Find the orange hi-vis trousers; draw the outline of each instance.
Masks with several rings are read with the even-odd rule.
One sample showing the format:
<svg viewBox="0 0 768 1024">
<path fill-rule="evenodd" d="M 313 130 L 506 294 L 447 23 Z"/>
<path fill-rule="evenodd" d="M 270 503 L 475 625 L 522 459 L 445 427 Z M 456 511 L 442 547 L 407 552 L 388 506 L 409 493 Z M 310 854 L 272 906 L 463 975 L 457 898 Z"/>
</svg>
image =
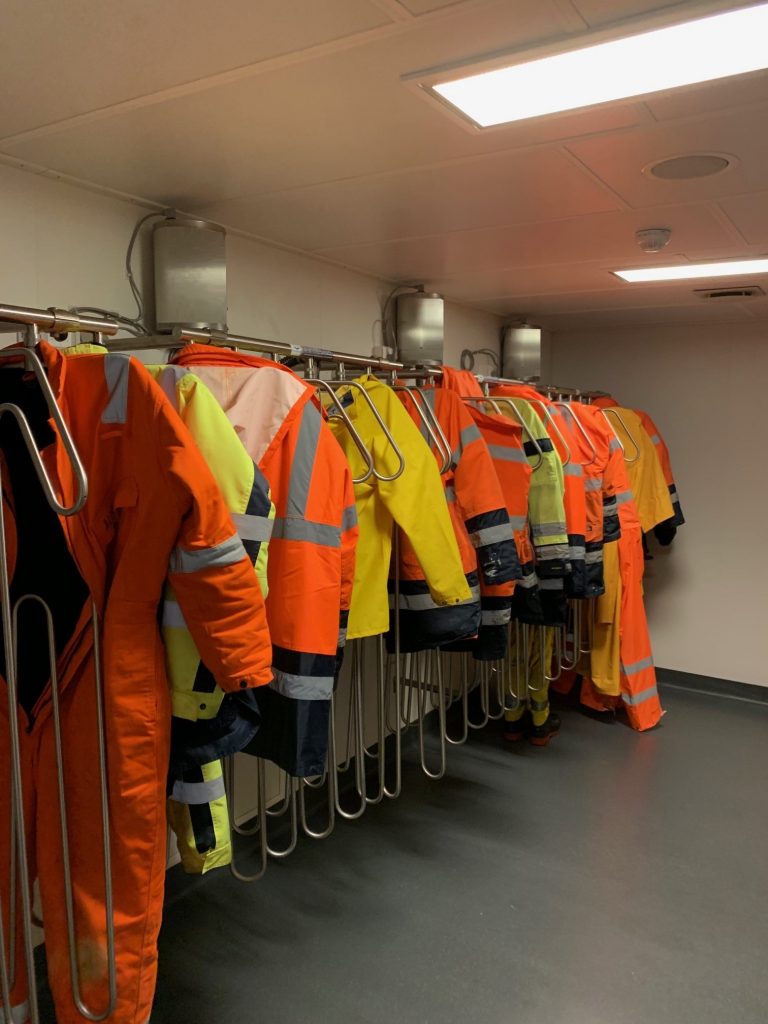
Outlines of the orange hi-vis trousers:
<svg viewBox="0 0 768 1024">
<path fill-rule="evenodd" d="M 616 542 L 618 557 L 618 586 L 609 587 L 609 566 L 612 573 L 615 560 L 608 558 L 605 563 L 607 588 L 620 597 L 617 605 L 618 615 L 611 625 L 596 623 L 591 658 L 591 675 L 582 681 L 581 701 L 586 705 L 601 710 L 624 705 L 631 727 L 640 731 L 652 728 L 659 723 L 663 714 L 658 692 L 647 620 L 644 606 L 642 582 L 644 561 L 639 531 L 624 526 L 621 538 Z M 614 683 L 618 682 L 618 696 Z"/>
</svg>

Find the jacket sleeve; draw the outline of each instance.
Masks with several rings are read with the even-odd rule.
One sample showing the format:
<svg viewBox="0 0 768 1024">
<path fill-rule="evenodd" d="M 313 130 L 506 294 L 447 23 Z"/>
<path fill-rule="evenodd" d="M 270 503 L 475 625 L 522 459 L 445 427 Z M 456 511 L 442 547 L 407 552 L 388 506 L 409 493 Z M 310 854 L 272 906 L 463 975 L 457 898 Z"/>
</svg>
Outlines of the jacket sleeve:
<svg viewBox="0 0 768 1024">
<path fill-rule="evenodd" d="M 641 457 L 646 460 L 647 466 L 649 501 L 645 503 L 643 510 L 647 518 L 641 524 L 643 531 L 648 532 L 663 523 L 668 523 L 675 518 L 675 512 L 657 449 L 638 416 L 635 421 L 639 437 L 638 442 L 641 448 Z"/>
<path fill-rule="evenodd" d="M 677 527 L 684 525 L 685 521 L 675 480 L 668 448 L 658 428 L 650 416 L 644 412 L 637 409 L 637 414 L 650 437 L 659 458 L 672 505 L 674 514 L 671 519 L 657 525 L 654 531 L 661 543 L 670 543 L 674 536 Z"/>
<path fill-rule="evenodd" d="M 452 454 L 453 484 L 469 538 L 476 550 L 481 582 L 493 586 L 520 579 L 522 574 L 509 516 L 503 494 L 488 447 L 472 417 L 458 399 L 457 412 L 458 420 L 458 443 Z"/>
<path fill-rule="evenodd" d="M 341 512 L 341 584 L 339 630 L 337 654 L 337 673 L 341 669 L 349 619 L 355 573 L 356 551 L 359 534 L 359 530 L 352 477 L 352 473 L 348 464 L 342 454 L 343 497 L 343 506 Z"/>
<path fill-rule="evenodd" d="M 468 601 L 471 597 L 446 499 L 444 487 L 434 455 L 395 392 L 380 385 L 373 390 L 377 408 L 403 455 L 405 465 L 401 474 L 394 481 L 376 480 L 377 493 L 394 520 L 407 537 L 419 562 L 434 602 L 442 607 Z M 399 468 L 399 461 L 381 430 L 372 431 L 375 464 L 383 476 L 393 476 Z"/>
<path fill-rule="evenodd" d="M 622 489 L 623 485 L 622 480 L 626 475 L 623 466 L 623 455 L 620 443 L 612 433 L 608 445 L 609 454 L 603 477 L 603 539 L 604 545 L 617 541 L 621 536 L 621 529 L 618 508 L 619 500 L 623 493 Z"/>
<path fill-rule="evenodd" d="M 236 531 L 229 510 L 212 474 L 188 431 L 164 395 L 144 371 L 134 365 L 134 373 L 146 374 L 146 386 L 153 391 L 152 431 L 155 441 L 156 469 L 165 491 L 178 509 L 179 527 L 174 548 L 171 553 L 168 576 L 187 626 L 203 661 L 223 690 L 230 692 L 267 684 L 271 681 L 271 651 L 264 601 L 252 564 Z"/>
</svg>

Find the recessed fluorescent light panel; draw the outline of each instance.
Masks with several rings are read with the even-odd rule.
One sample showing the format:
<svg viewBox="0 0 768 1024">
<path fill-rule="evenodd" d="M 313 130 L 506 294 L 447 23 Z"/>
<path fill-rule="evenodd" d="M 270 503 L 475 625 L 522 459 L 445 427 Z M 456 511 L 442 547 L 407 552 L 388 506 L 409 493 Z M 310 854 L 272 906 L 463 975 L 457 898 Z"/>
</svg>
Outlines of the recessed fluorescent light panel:
<svg viewBox="0 0 768 1024">
<path fill-rule="evenodd" d="M 713 278 L 764 273 L 768 273 L 768 258 L 695 264 L 614 271 L 615 275 L 629 283 L 641 283 L 675 281 L 703 278 Z"/>
<path fill-rule="evenodd" d="M 439 95 L 482 128 L 597 105 L 768 68 L 768 2 L 758 5 L 514 65 L 430 86 Z"/>
</svg>

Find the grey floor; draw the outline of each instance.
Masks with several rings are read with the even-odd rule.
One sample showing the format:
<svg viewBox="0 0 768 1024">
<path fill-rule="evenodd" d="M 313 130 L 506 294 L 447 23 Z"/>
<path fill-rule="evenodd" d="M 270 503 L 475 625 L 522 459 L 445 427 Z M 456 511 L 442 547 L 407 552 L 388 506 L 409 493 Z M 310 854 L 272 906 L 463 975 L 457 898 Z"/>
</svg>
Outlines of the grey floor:
<svg viewBox="0 0 768 1024">
<path fill-rule="evenodd" d="M 493 727 L 472 737 L 467 747 L 451 751 L 448 779 L 431 783 L 421 776 L 410 753 L 402 799 L 370 809 L 359 824 L 341 824 L 325 842 L 304 841 L 290 860 L 270 866 L 265 881 L 244 887 L 223 870 L 190 883 L 177 868 L 171 874 L 161 942 L 160 976 L 153 1024 L 604 1024 L 766 1024 L 768 1015 L 768 706 L 670 689 L 664 694 L 668 715 L 661 729 L 643 736 L 566 711 L 563 732 L 547 750 L 504 751 Z"/>
<path fill-rule="evenodd" d="M 272 864 L 264 882 L 242 887 L 223 872 L 191 885 L 172 878 L 161 940 L 161 972 L 153 1024 L 258 1022 L 262 1024 L 465 1024 L 625 1024 L 766 1024 L 768 1005 L 768 706 L 667 689 L 664 727 L 646 736 L 565 712 L 563 732 L 547 750 L 504 751 L 493 728 L 474 736 L 467 747 L 451 752 L 448 779 L 428 783 L 410 763 L 401 800 L 371 809 L 359 824 L 342 824 L 327 842 L 307 842 L 284 864 Z"/>
</svg>

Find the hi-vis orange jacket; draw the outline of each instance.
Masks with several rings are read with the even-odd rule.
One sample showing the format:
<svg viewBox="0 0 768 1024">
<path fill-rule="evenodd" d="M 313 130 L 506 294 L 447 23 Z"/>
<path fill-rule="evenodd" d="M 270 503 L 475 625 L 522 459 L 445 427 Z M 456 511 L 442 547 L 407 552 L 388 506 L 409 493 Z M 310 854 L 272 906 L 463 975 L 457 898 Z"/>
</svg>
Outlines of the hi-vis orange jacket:
<svg viewBox="0 0 768 1024">
<path fill-rule="evenodd" d="M 520 567 L 520 579 L 497 587 L 481 584 L 482 625 L 473 652 L 477 659 L 492 659 L 505 656 L 508 623 L 512 617 L 525 621 L 542 622 L 542 612 L 538 591 L 534 554 L 529 532 L 528 501 L 532 469 L 524 449 L 522 427 L 508 417 L 485 413 L 479 403 L 464 403 L 487 445 L 502 491 L 512 527 Z M 443 366 L 442 387 L 468 398 L 482 398 L 483 394 L 477 380 L 471 372 Z"/>
<path fill-rule="evenodd" d="M 489 586 L 510 585 L 520 577 L 520 567 L 504 497 L 486 444 L 466 407 L 458 395 L 443 388 L 426 387 L 422 389 L 446 437 L 452 453 L 450 469 L 443 475 L 443 482 L 468 584 L 472 593 L 472 601 L 447 607 L 438 607 L 433 600 L 417 557 L 405 534 L 400 537 L 400 639 L 403 652 L 439 646 L 476 635 L 481 625 L 480 584 Z M 409 401 L 408 411 L 418 426 L 423 423 Z"/>
<path fill-rule="evenodd" d="M 170 699 L 158 622 L 166 578 L 170 579 L 190 632 L 219 686 L 230 696 L 269 682 L 271 658 L 263 604 L 256 577 L 213 476 L 166 397 L 137 360 L 113 353 L 68 359 L 43 342 L 37 349 L 88 476 L 89 494 L 81 513 L 59 518 L 47 505 L 16 426 L 6 414 L 0 423 L 3 475 L 3 509 L 8 540 L 12 600 L 34 593 L 47 600 L 53 615 L 60 699 L 77 945 L 83 1000 L 98 1013 L 108 1004 L 105 898 L 96 720 L 96 656 L 101 660 L 106 735 L 118 1002 L 108 1024 L 147 1024 L 154 991 L 165 872 L 166 838 L 165 806 L 170 732 Z M 70 976 L 53 717 L 45 620 L 39 606 L 27 601 L 20 610 L 20 695 L 21 753 L 27 841 L 40 883 L 50 978 L 59 1024 L 78 1024 L 83 1020 L 74 1005 Z M 77 481 L 39 389 L 27 383 L 28 373 L 4 367 L 0 380 L 0 400 L 22 405 L 61 501 L 73 504 Z M 28 996 L 21 927 L 16 927 L 16 980 L 10 995 L 13 1020 L 26 1021 Z M 0 864 L 10 861 L 9 758 L 0 756 Z M 9 711 L 6 681 L 0 678 L 0 736 L 7 737 Z M 9 872 L 1 870 L 0 893 L 3 921 L 9 922 Z M 94 651 L 93 609 L 101 626 L 101 650 Z"/>
<path fill-rule="evenodd" d="M 207 345 L 188 345 L 174 359 L 198 375 L 218 399 L 246 449 L 268 481 L 276 514 L 269 552 L 267 614 L 272 637 L 274 678 L 269 688 L 258 693 L 264 722 L 248 752 L 270 759 L 295 776 L 321 774 L 326 758 L 330 699 L 346 634 L 354 577 L 358 528 L 352 478 L 348 463 L 321 412 L 313 387 L 276 362 Z"/>
</svg>

